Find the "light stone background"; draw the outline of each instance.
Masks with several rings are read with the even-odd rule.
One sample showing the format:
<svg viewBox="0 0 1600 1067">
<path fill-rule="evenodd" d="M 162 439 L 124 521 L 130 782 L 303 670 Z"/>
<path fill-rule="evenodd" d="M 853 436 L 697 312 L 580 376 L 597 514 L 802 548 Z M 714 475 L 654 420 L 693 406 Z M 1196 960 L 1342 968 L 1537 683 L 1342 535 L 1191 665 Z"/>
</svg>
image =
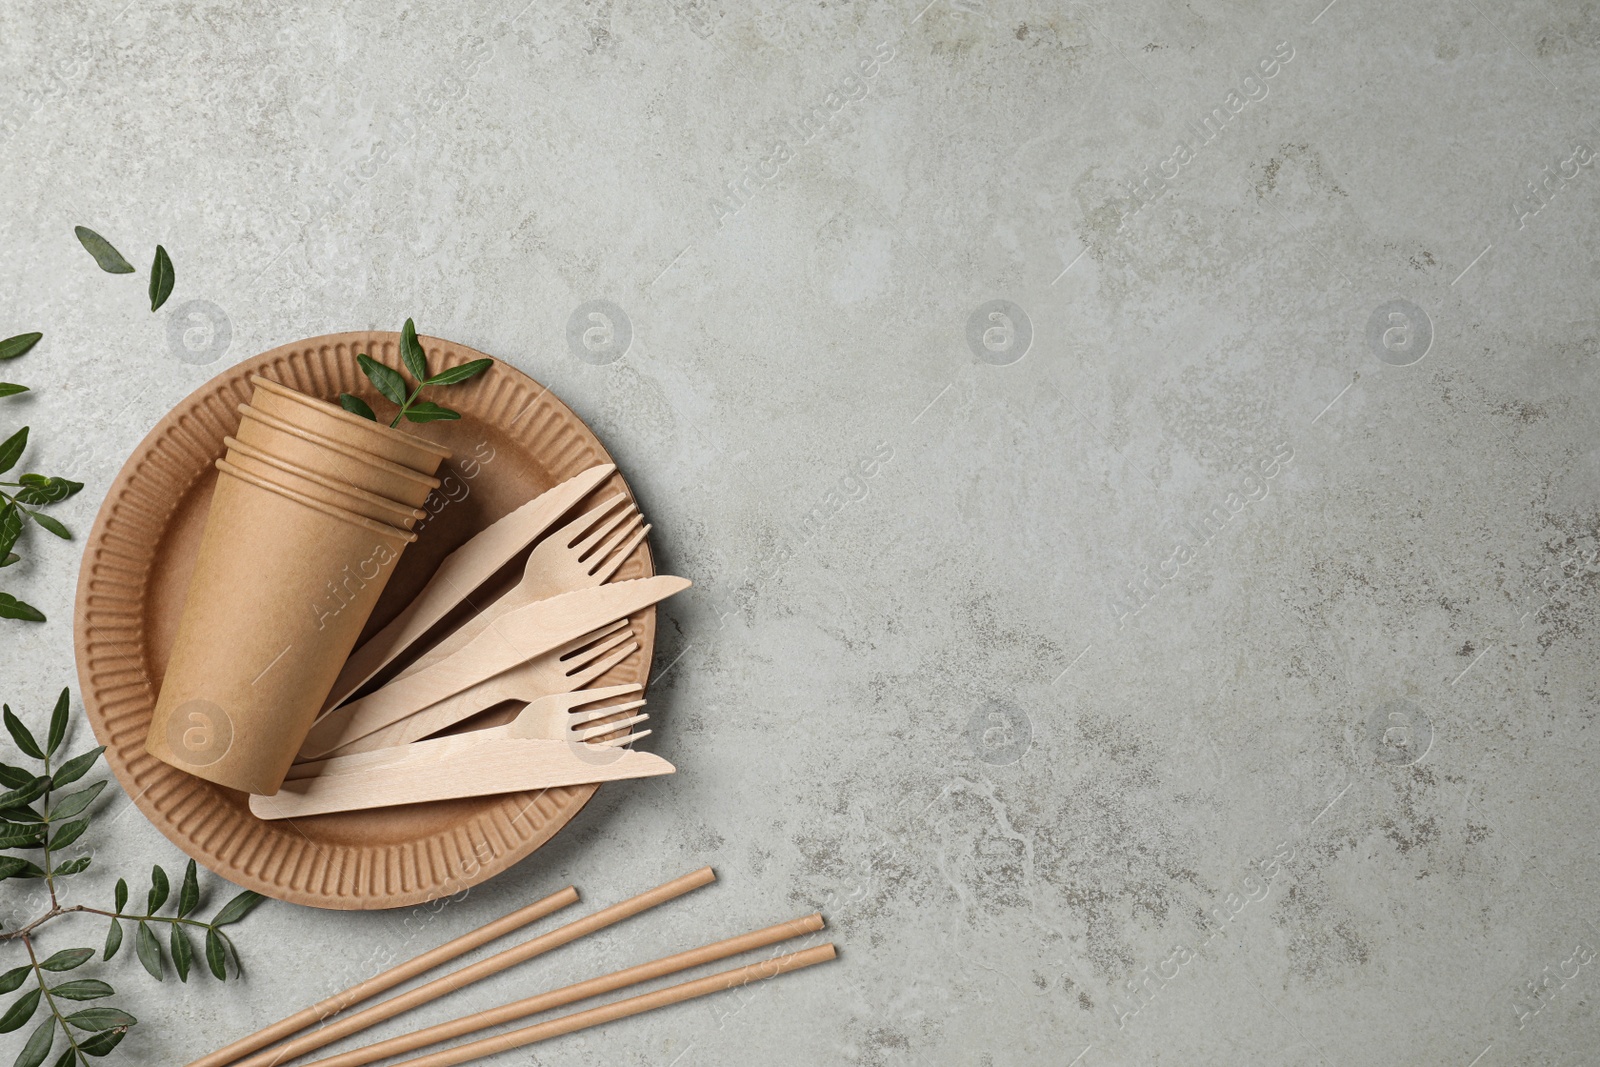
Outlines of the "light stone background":
<svg viewBox="0 0 1600 1067">
<path fill-rule="evenodd" d="M 718 886 L 383 1027 L 384 1036 L 820 908 L 843 955 L 829 967 L 501 1057 L 503 1063 L 643 1065 L 1589 1064 L 1600 1046 L 1595 677 L 1599 175 L 1573 152 L 1600 143 L 1600 10 L 1580 0 L 1073 4 L 971 0 L 276 5 L 109 0 L 8 5 L 0 15 L 1 334 L 43 329 L 45 342 L 3 374 L 37 390 L 0 411 L 35 428 L 27 465 L 88 483 L 58 514 L 82 535 L 122 461 L 162 413 L 224 367 L 285 341 L 404 320 L 508 360 L 550 386 L 598 431 L 643 499 L 662 566 L 698 584 L 665 608 L 650 705 L 674 779 L 610 786 L 548 849 L 448 906 L 352 916 L 268 903 L 237 930 L 245 981 L 154 985 L 127 954 L 103 969 L 141 1020 L 120 1062 L 178 1063 L 571 880 L 602 904 L 709 862 Z M 48 611 L 49 624 L 3 628 L 3 697 L 37 727 L 72 672 L 70 621 L 76 547 L 34 537 L 3 585 Z M 104 904 L 115 873 L 183 859 L 113 788 L 78 892 Z M 101 274 L 71 236 L 80 222 L 105 233 L 140 269 L 131 278 Z M 143 291 L 157 241 L 177 265 L 173 299 L 152 316 Z M 1216 107 L 1227 123 L 1180 165 L 1163 163 Z M 45 945 L 100 942 L 100 923 L 70 920 Z M 38 903 L 26 887 L 3 884 L 7 925 Z M 1130 184 L 1166 170 L 1154 202 L 1132 212 Z M 829 123 L 808 141 L 792 125 L 814 107 Z M 871 78 L 848 77 L 881 44 Z"/>
</svg>

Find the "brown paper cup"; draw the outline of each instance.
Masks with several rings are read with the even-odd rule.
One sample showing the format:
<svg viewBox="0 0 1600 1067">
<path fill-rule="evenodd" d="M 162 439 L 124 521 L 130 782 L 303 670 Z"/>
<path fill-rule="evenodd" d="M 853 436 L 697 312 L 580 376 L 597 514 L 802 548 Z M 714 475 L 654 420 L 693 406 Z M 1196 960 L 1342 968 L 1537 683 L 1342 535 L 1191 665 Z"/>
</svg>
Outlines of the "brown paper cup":
<svg viewBox="0 0 1600 1067">
<path fill-rule="evenodd" d="M 236 439 L 275 457 L 305 469 L 319 472 L 349 485 L 407 505 L 422 506 L 431 491 L 441 484 L 440 479 L 358 450 L 260 411 L 247 404 L 241 404 L 238 409 L 242 417 Z"/>
<path fill-rule="evenodd" d="M 226 437 L 223 442 L 230 448 L 226 459 L 235 466 L 275 484 L 298 492 L 324 503 L 388 525 L 409 529 L 428 513 L 418 508 L 409 507 L 379 495 L 362 490 L 288 462 L 231 437 Z"/>
<path fill-rule="evenodd" d="M 450 453 L 449 449 L 400 430 L 361 417 L 325 401 L 308 396 L 259 375 L 251 375 L 251 381 L 255 388 L 251 401 L 253 407 L 296 425 L 347 444 L 356 449 L 432 476 Z"/>
<path fill-rule="evenodd" d="M 148 752 L 173 766 L 229 788 L 266 795 L 275 793 L 404 549 L 417 535 L 331 507 L 218 460 L 219 477 L 173 648 L 146 741 Z"/>
</svg>

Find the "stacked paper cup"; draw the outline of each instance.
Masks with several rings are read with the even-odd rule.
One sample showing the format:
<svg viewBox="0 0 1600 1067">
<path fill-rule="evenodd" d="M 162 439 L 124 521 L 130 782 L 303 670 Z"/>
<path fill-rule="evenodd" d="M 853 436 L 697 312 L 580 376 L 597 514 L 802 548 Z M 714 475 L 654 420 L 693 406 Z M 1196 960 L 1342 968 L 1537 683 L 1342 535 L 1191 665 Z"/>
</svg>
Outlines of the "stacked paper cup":
<svg viewBox="0 0 1600 1067">
<path fill-rule="evenodd" d="M 257 375 L 251 403 L 240 405 L 241 426 L 216 466 L 220 472 L 183 613 L 146 742 L 147 751 L 175 767 L 230 788 L 266 795 L 274 794 L 393 571 L 430 492 L 441 483 L 433 474 L 451 453 L 439 445 L 361 417 Z"/>
</svg>

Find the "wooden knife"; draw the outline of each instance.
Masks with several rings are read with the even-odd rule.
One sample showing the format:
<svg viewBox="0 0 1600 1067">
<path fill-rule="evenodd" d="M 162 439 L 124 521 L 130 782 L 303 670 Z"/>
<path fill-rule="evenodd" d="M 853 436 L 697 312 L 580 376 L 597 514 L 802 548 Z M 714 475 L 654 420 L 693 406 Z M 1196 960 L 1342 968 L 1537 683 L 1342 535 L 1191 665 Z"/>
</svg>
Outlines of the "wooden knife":
<svg viewBox="0 0 1600 1067">
<path fill-rule="evenodd" d="M 286 781 L 274 796 L 252 795 L 249 808 L 258 818 L 269 820 L 592 783 L 675 773 L 675 766 L 657 755 L 620 748 L 602 748 L 578 742 L 497 736 L 481 739 L 465 734 L 323 761 L 327 773 Z"/>
</svg>

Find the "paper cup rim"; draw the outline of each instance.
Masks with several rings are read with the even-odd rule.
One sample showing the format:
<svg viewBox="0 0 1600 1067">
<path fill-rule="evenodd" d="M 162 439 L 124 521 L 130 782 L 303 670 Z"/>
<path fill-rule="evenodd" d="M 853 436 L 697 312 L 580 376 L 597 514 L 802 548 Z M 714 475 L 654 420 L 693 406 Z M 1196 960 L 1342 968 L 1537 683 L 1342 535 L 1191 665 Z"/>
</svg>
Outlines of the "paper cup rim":
<svg viewBox="0 0 1600 1067">
<path fill-rule="evenodd" d="M 240 414 L 277 430 L 296 436 L 348 458 L 365 463 L 379 470 L 404 477 L 428 485 L 430 489 L 437 489 L 442 483 L 441 479 L 376 455 L 305 428 L 297 426 L 242 401 L 237 409 Z"/>
<path fill-rule="evenodd" d="M 403 530 L 344 510 L 317 500 L 297 491 L 280 486 L 233 465 L 224 458 L 220 458 L 215 461 L 216 470 L 257 487 L 277 494 L 309 508 L 375 533 L 409 544 L 419 539 L 415 532 Z"/>
<path fill-rule="evenodd" d="M 224 438 L 224 444 L 231 450 L 250 460 L 270 466 L 323 487 L 332 493 L 362 501 L 413 520 L 420 520 L 428 514 L 423 509 L 411 507 L 387 497 L 338 480 L 326 474 L 306 468 L 272 454 L 260 448 L 241 441 L 229 435 Z"/>
<path fill-rule="evenodd" d="M 300 392 L 258 374 L 251 374 L 250 379 L 252 384 L 286 398 L 306 405 L 367 432 L 397 436 L 404 444 L 440 457 L 440 461 L 452 457 L 450 449 L 394 427 L 383 426 L 375 421 L 363 418 L 327 401 Z"/>
</svg>

